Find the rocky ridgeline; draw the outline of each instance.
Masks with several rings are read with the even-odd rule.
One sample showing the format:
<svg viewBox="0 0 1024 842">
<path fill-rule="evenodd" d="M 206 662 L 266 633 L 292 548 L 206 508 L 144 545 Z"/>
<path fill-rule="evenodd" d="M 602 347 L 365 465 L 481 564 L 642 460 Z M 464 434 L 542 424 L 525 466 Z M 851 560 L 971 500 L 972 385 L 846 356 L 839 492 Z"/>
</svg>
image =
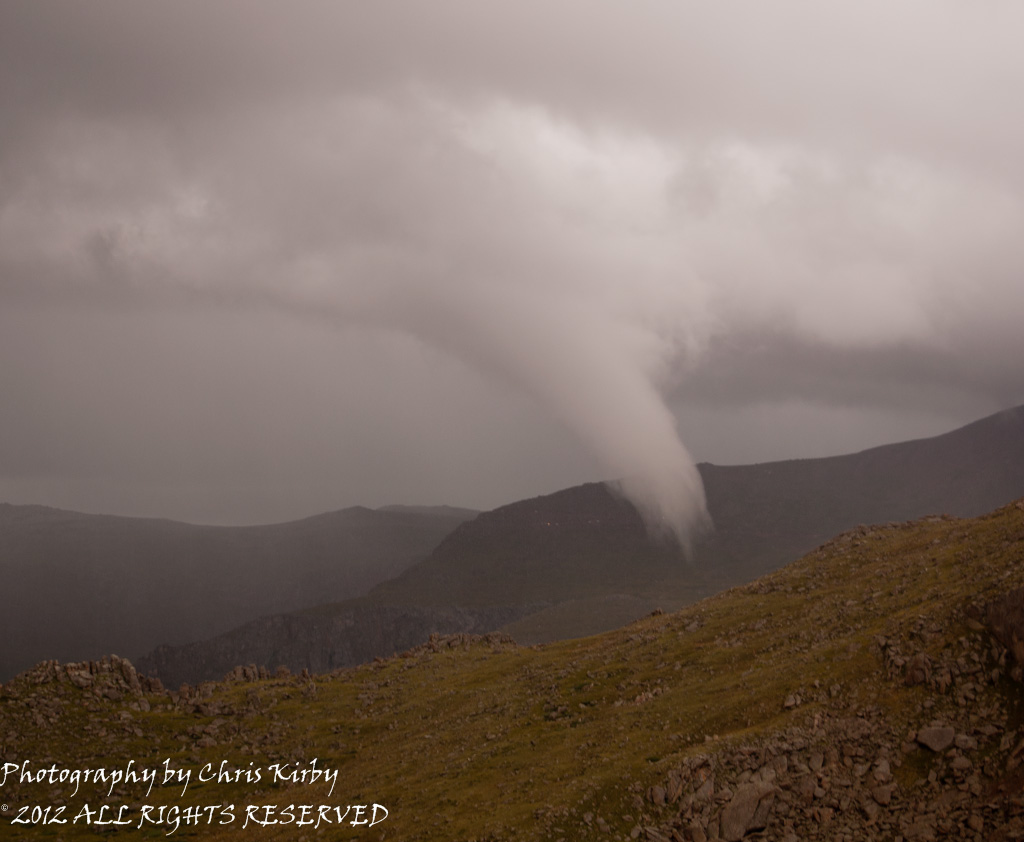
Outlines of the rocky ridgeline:
<svg viewBox="0 0 1024 842">
<path fill-rule="evenodd" d="M 499 632 L 490 632 L 483 635 L 461 633 L 446 635 L 437 633 L 431 634 L 427 642 L 419 646 L 414 647 L 401 654 L 400 658 L 408 658 L 423 653 L 435 653 L 447 650 L 457 650 L 467 651 L 474 645 L 487 645 L 494 651 L 504 651 L 517 648 L 516 642 L 510 635 Z"/>
<path fill-rule="evenodd" d="M 287 699 L 297 690 L 306 698 L 316 697 L 316 684 L 313 676 L 306 668 L 296 675 L 283 665 L 272 672 L 265 667 L 252 664 L 236 666 L 226 674 L 221 682 L 206 681 L 195 685 L 184 683 L 176 690 L 166 689 L 158 678 L 142 675 L 126 658 L 110 655 L 99 660 L 64 664 L 51 660 L 40 663 L 0 687 L 0 699 L 17 703 L 10 711 L 22 710 L 16 721 L 26 733 L 30 729 L 43 729 L 61 723 L 70 704 L 98 714 L 107 701 L 133 711 L 149 711 L 154 708 L 181 711 L 207 717 L 248 718 L 273 706 L 280 697 Z M 485 645 L 498 652 L 517 647 L 514 640 L 502 632 L 479 635 L 461 633 L 446 635 L 435 633 L 423 644 L 393 657 L 406 658 L 449 650 L 467 651 L 474 645 Z M 218 737 L 237 736 L 240 726 L 221 728 L 224 723 L 215 721 L 212 727 L 191 728 L 187 734 L 196 750 L 218 744 Z M 234 684 L 253 684 L 242 704 L 226 701 L 219 692 Z M 6 745 L 21 743 L 21 734 L 10 732 Z M 264 682 L 275 681 L 275 690 L 267 694 Z M 141 729 L 130 727 L 128 733 L 143 737 Z"/>
<path fill-rule="evenodd" d="M 920 651 L 905 655 L 894 639 L 876 639 L 879 655 L 893 684 L 919 688 L 921 698 L 907 718 L 898 721 L 877 707 L 856 708 L 842 684 L 785 699 L 782 706 L 789 709 L 805 704 L 814 710 L 800 726 L 744 743 L 716 746 L 718 739 L 708 738 L 705 752 L 689 757 L 655 786 L 632 785 L 632 807 L 641 817 L 629 837 L 650 842 L 692 842 L 752 840 L 854 842 L 931 842 L 942 839 L 987 842 L 1024 839 L 1024 732 L 1018 721 L 1024 707 L 1019 665 L 997 640 L 975 623 L 971 632 L 937 658 Z M 605 818 L 586 813 L 582 824 L 599 832 L 610 829 Z M 918 618 L 911 637 L 938 632 L 925 618 Z"/>
<path fill-rule="evenodd" d="M 166 692 L 159 681 L 139 674 L 129 661 L 114 654 L 98 660 L 64 664 L 52 660 L 43 662 L 0 687 L 0 700 L 6 702 L 8 732 L 0 734 L 0 756 L 6 757 L 11 748 L 20 744 L 26 734 L 48 735 L 53 738 L 69 738 L 67 716 L 69 705 L 95 713 L 112 704 L 123 707 L 114 726 L 97 721 L 81 726 L 85 732 L 104 738 L 116 733 L 120 738 L 144 736 L 130 712 L 142 713 L 152 708 L 148 697 Z"/>
<path fill-rule="evenodd" d="M 144 701 L 143 694 L 161 693 L 165 690 L 159 679 L 141 675 L 127 659 L 111 654 L 99 660 L 62 664 L 54 660 L 44 661 L 6 685 L 0 685 L 0 690 L 5 690 L 7 695 L 17 694 L 17 687 L 30 687 L 52 683 L 69 683 L 90 693 L 95 697 L 117 702 L 129 697 Z"/>
</svg>

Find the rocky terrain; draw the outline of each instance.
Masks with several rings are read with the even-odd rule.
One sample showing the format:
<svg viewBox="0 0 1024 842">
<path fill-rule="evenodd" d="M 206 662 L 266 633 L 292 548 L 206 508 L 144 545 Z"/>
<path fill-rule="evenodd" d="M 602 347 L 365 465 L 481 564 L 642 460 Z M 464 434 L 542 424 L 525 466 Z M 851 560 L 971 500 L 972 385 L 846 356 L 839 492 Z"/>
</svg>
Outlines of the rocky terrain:
<svg viewBox="0 0 1024 842">
<path fill-rule="evenodd" d="M 1024 688 L 1019 657 L 1024 635 L 1024 500 L 974 520 L 940 517 L 850 530 L 778 572 L 673 613 L 658 612 L 620 630 L 582 640 L 523 648 L 504 636 L 442 635 L 390 659 L 321 675 L 236 667 L 221 681 L 164 689 L 120 658 L 66 665 L 46 661 L 0 688 L 0 768 L 126 768 L 223 766 L 236 778 L 187 789 L 131 783 L 69 785 L 10 780 L 0 787 L 9 839 L 98 838 L 110 832 L 83 820 L 60 826 L 21 826 L 10 822 L 23 805 L 63 806 L 70 817 L 105 804 L 135 822 L 147 807 L 179 808 L 177 833 L 207 839 L 279 838 L 622 840 L 971 840 L 991 842 L 1024 838 Z M 387 814 L 374 825 L 243 827 L 247 807 L 266 805 L 381 805 Z M 318 783 L 247 781 L 245 771 L 281 762 L 296 770 L 314 763 L 339 773 L 337 790 Z M 166 835 L 166 823 L 122 830 L 130 838 Z M 231 807 L 233 821 L 209 820 L 201 806 Z"/>
<path fill-rule="evenodd" d="M 1009 725 L 1018 718 L 1020 699 L 979 702 L 980 684 L 994 687 L 1005 680 L 1006 649 L 994 645 L 987 653 L 973 641 L 966 641 L 943 662 L 934 662 L 922 653 L 907 661 L 889 649 L 885 652 L 892 678 L 902 674 L 905 684 L 926 683 L 931 691 L 916 710 L 917 720 L 905 729 L 888 718 L 880 706 L 855 707 L 844 703 L 840 684 L 825 691 L 815 688 L 819 708 L 809 722 L 721 751 L 690 756 L 659 783 L 636 791 L 634 803 L 645 823 L 634 827 L 631 837 L 652 840 L 740 840 L 749 835 L 791 842 L 807 839 L 855 840 L 1024 839 L 1024 768 L 1024 734 Z M 794 694 L 783 705 L 793 708 L 806 700 Z"/>
</svg>

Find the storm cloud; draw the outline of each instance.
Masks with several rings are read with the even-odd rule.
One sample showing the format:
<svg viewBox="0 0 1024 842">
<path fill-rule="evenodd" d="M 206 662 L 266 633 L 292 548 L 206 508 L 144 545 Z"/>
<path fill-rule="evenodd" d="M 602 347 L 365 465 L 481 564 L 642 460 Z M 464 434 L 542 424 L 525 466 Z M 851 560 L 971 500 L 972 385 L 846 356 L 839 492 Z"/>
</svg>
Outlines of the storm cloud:
<svg viewBox="0 0 1024 842">
<path fill-rule="evenodd" d="M 532 3 L 332 4 L 98 2 L 87 4 L 8 4 L 0 13 L 0 210 L 1 498 L 219 522 L 279 519 L 355 503 L 446 502 L 485 507 L 588 479 L 619 479 L 655 522 L 682 535 L 704 521 L 702 489 L 690 456 L 737 462 L 841 451 L 942 430 L 1023 400 L 1022 166 L 1024 118 L 1012 107 L 1024 78 L 1014 39 L 1024 13 L 1011 4 L 820 4 Z"/>
</svg>

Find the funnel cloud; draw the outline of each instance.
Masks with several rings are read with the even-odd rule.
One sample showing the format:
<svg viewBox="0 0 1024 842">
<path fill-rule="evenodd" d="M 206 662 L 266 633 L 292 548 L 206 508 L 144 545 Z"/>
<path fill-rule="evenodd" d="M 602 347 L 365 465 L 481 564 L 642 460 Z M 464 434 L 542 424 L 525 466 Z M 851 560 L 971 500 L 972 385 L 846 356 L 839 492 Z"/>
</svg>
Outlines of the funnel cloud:
<svg viewBox="0 0 1024 842">
<path fill-rule="evenodd" d="M 4 5 L 0 15 L 0 356 L 0 500 L 217 523 L 282 520 L 353 504 L 440 503 L 487 508 L 586 481 L 611 480 L 642 509 L 651 528 L 685 542 L 708 522 L 695 459 L 732 463 L 827 455 L 938 433 L 1023 401 L 1024 245 L 1024 118 L 1007 105 L 1024 83 L 1016 40 L 1024 15 L 1014 4 L 870 3 L 831 9 L 799 0 L 731 9 L 688 3 L 520 3 L 505 8 L 459 0 L 360 7 L 317 2 L 97 2 Z"/>
</svg>

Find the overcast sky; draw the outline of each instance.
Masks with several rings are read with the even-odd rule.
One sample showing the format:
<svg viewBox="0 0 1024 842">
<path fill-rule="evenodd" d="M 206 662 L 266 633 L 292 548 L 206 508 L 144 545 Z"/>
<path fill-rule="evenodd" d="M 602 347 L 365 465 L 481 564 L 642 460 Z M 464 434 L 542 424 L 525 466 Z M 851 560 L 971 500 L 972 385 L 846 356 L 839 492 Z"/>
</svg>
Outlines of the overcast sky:
<svg viewBox="0 0 1024 842">
<path fill-rule="evenodd" d="M 740 463 L 840 453 L 941 432 L 1024 401 L 1024 68 L 1020 48 L 1024 6 L 1015 2 L 532 2 L 102 2 L 10 2 L 0 4 L 0 500 L 224 524 L 282 520 L 355 504 L 442 503 L 487 508 L 589 480 L 630 477 L 632 492 L 682 521 L 699 516 L 701 494 L 691 460 Z"/>
</svg>

